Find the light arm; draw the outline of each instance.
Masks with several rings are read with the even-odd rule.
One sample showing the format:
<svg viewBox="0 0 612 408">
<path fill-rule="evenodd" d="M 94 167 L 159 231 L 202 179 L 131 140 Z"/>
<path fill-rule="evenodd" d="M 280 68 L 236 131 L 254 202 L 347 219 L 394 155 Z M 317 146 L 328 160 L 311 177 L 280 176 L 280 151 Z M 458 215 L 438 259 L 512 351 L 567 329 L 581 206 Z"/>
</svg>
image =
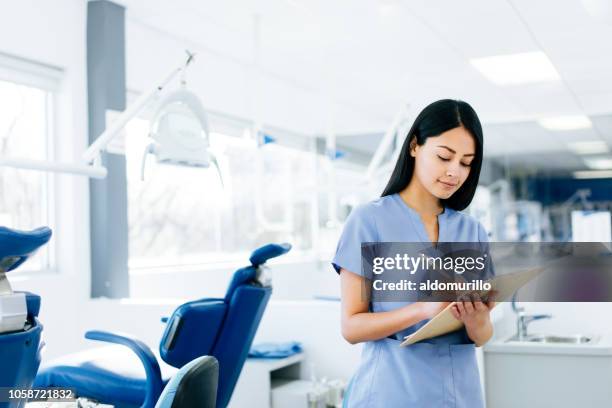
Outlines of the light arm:
<svg viewBox="0 0 612 408">
<path fill-rule="evenodd" d="M 19 158 L 8 158 L 0 157 L 0 166 L 3 166 L 49 172 L 76 174 L 101 179 L 106 177 L 107 173 L 107 169 L 101 165 L 101 161 L 100 154 L 125 125 L 134 117 L 153 99 L 163 90 L 165 86 L 179 74 L 183 72 L 186 68 L 193 60 L 193 55 L 188 52 L 188 56 L 187 60 L 165 77 L 163 81 L 147 92 L 142 94 L 138 99 L 123 112 L 116 119 L 88 148 L 82 155 L 82 161 L 74 163 L 65 163 L 31 159 Z"/>
<path fill-rule="evenodd" d="M 184 69 L 184 67 L 180 67 L 173 70 L 160 84 L 138 97 L 136 101 L 120 114 L 116 119 L 89 147 L 81 157 L 87 163 L 91 163 L 129 121 L 137 115 L 151 100 L 155 98 L 172 79 Z"/>
</svg>

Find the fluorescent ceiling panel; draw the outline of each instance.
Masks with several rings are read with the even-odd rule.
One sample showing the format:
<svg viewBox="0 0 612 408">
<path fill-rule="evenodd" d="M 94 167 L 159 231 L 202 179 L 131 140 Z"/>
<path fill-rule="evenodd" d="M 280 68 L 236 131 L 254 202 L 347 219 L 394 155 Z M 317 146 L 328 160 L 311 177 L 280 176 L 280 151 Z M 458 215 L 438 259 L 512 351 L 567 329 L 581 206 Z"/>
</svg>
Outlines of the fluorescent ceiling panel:
<svg viewBox="0 0 612 408">
<path fill-rule="evenodd" d="M 560 76 L 556 69 L 548 57 L 542 52 L 538 51 L 536 52 L 531 52 L 471 59 L 470 63 L 490 81 L 499 86 L 517 85 L 533 83 L 560 80 Z"/>
<path fill-rule="evenodd" d="M 607 143 L 605 141 L 597 140 L 592 141 L 581 141 L 568 143 L 568 147 L 573 153 L 581 155 L 596 154 L 607 153 L 609 150 Z"/>
<path fill-rule="evenodd" d="M 582 115 L 566 115 L 568 116 L 563 116 L 542 118 L 538 120 L 539 125 L 548 130 L 555 131 L 563 131 L 585 129 L 592 127 L 592 123 L 590 119 L 586 116 Z"/>
<path fill-rule="evenodd" d="M 589 169 L 596 170 L 612 170 L 612 156 L 604 156 L 600 157 L 584 158 L 583 160 Z"/>
<path fill-rule="evenodd" d="M 587 179 L 608 178 L 612 178 L 612 170 L 591 170 L 589 171 L 577 171 L 573 173 L 573 177 L 577 179 Z"/>
</svg>

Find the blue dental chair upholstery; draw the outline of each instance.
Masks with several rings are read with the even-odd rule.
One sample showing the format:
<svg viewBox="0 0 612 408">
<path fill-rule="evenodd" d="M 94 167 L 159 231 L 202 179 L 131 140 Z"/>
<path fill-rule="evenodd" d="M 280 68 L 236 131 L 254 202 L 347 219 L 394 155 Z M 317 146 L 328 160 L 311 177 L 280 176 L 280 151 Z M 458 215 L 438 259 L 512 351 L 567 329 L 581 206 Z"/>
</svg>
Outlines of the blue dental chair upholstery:
<svg viewBox="0 0 612 408">
<path fill-rule="evenodd" d="M 41 340 L 42 326 L 38 320 L 38 316 L 40 308 L 40 296 L 27 292 L 13 292 L 5 275 L 8 271 L 12 271 L 25 262 L 39 248 L 48 242 L 52 234 L 49 228 L 43 227 L 30 231 L 21 231 L 0 227 L 0 301 L 2 305 L 0 312 L 7 315 L 0 315 L 0 387 L 5 387 L 19 389 L 27 389 L 31 387 L 40 363 L 40 353 L 45 344 Z M 26 400 L 14 400 L 14 402 L 0 402 L 0 408 L 14 408 L 24 406 Z"/>
<path fill-rule="evenodd" d="M 213 356 L 219 363 L 216 406 L 222 408 L 227 406 L 273 289 L 265 280 L 262 267 L 267 260 L 285 254 L 292 247 L 288 244 L 269 244 L 254 251 L 249 259 L 252 264 L 235 271 L 224 298 L 206 298 L 188 302 L 178 307 L 169 319 L 163 319 L 167 324 L 160 342 L 159 353 L 162 360 L 170 366 L 180 368 L 202 356 Z M 125 359 L 110 361 L 95 350 L 68 357 L 66 362 L 58 362 L 42 370 L 36 378 L 35 387 L 74 387 L 78 396 L 86 397 L 119 407 L 154 407 L 171 374 L 163 374 L 157 359 L 145 344 L 129 336 L 97 331 L 88 331 L 85 336 L 90 339 L 116 343 L 126 346 L 135 353 L 144 369 L 136 367 L 120 370 L 114 368 L 117 364 L 126 366 Z"/>
</svg>

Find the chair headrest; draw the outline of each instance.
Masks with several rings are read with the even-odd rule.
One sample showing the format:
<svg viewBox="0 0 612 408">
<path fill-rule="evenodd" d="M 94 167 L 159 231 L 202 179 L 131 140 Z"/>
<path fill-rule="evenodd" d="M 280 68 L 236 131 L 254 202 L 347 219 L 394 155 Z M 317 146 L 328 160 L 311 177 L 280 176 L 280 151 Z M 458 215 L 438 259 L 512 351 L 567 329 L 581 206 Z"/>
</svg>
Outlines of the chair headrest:
<svg viewBox="0 0 612 408">
<path fill-rule="evenodd" d="M 4 227 L 0 227 L 0 271 L 6 272 L 15 269 L 24 262 L 39 248 L 47 243 L 51 237 L 52 233 L 51 229 L 47 227 L 42 227 L 29 231 L 21 231 Z"/>
<path fill-rule="evenodd" d="M 257 249 L 252 253 L 249 259 L 252 265 L 247 267 L 242 268 L 236 271 L 233 276 L 229 286 L 226 292 L 225 298 L 228 302 L 232 297 L 233 293 L 238 286 L 249 283 L 251 281 L 256 278 L 257 267 L 263 264 L 269 259 L 285 254 L 291 249 L 291 245 L 287 243 L 282 244 L 268 244 Z"/>
<path fill-rule="evenodd" d="M 287 243 L 281 244 L 268 244 L 257 249 L 252 253 L 249 259 L 252 265 L 256 267 L 265 263 L 269 259 L 282 255 L 288 252 L 292 248 L 291 244 Z"/>
</svg>

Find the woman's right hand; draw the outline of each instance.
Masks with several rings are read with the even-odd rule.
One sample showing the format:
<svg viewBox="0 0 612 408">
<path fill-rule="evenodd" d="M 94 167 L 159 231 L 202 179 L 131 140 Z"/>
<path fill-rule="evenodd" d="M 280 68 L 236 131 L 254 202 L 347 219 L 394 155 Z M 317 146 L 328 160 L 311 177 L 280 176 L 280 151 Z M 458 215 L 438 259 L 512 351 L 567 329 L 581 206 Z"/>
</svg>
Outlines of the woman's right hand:
<svg viewBox="0 0 612 408">
<path fill-rule="evenodd" d="M 423 318 L 424 319 L 431 319 L 447 307 L 451 302 L 419 302 L 419 304 Z"/>
<path fill-rule="evenodd" d="M 430 308 L 434 303 L 415 302 L 394 310 L 374 312 L 370 310 L 369 293 L 364 296 L 363 289 L 369 287 L 365 279 L 359 275 L 342 268 L 340 273 L 341 277 L 341 328 L 343 337 L 352 344 L 368 341 L 374 341 L 382 339 L 399 332 L 419 322 L 424 319 L 422 305 L 430 309 L 429 313 L 435 314 L 447 305 L 442 303 L 436 307 Z"/>
</svg>

